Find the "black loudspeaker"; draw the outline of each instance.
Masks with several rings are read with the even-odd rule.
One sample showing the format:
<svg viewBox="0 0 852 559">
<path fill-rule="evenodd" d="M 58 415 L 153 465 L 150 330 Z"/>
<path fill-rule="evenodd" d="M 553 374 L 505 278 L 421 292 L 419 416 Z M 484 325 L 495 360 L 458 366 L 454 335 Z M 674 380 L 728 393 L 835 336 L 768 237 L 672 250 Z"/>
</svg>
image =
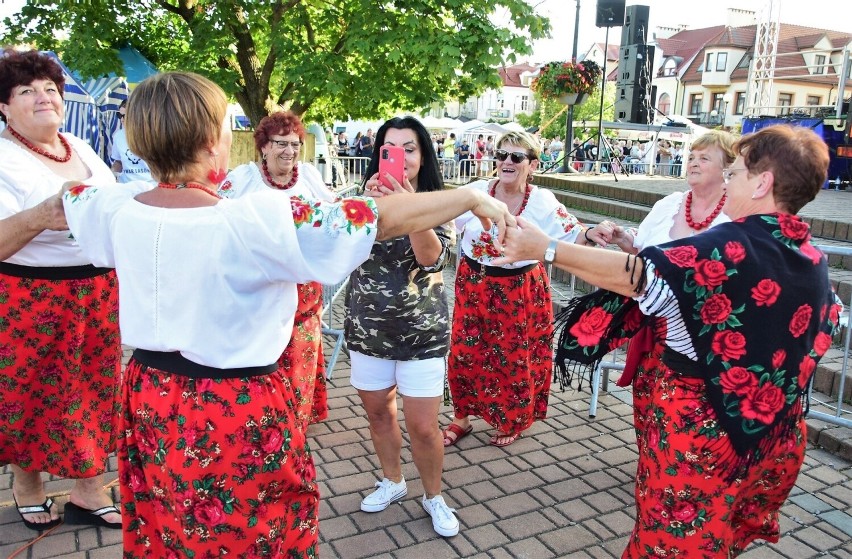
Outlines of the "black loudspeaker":
<svg viewBox="0 0 852 559">
<path fill-rule="evenodd" d="M 620 45 L 645 44 L 648 42 L 649 31 L 648 28 L 650 7 L 643 5 L 631 5 L 626 8 L 622 30 Z"/>
<path fill-rule="evenodd" d="M 615 117 L 617 121 L 645 124 L 651 124 L 654 118 L 655 88 L 651 85 L 652 77 L 654 53 L 654 47 L 642 44 L 621 46 L 618 69 L 616 95 L 614 107 Z"/>
<path fill-rule="evenodd" d="M 623 25 L 625 14 L 625 0 L 598 0 L 596 10 L 596 27 L 618 27 Z"/>
<path fill-rule="evenodd" d="M 638 80 L 645 80 L 645 85 L 650 85 L 653 68 L 653 61 L 655 53 L 655 47 L 650 45 L 640 44 L 631 44 L 619 47 L 619 52 L 618 71 L 616 77 L 617 83 L 623 83 L 638 84 Z"/>
</svg>

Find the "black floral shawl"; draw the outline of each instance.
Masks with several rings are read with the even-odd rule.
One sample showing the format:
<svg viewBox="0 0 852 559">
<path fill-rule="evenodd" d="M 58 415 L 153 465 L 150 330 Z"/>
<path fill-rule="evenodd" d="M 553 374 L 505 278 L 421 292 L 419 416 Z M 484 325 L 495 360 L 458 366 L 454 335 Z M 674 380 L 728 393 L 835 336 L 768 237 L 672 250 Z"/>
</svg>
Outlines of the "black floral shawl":
<svg viewBox="0 0 852 559">
<path fill-rule="evenodd" d="M 712 228 L 703 234 L 642 250 L 638 258 L 653 265 L 656 278 L 664 279 L 673 293 L 686 327 L 680 332 L 669 332 L 669 338 L 688 335 L 698 357 L 697 365 L 720 426 L 728 433 L 736 457 L 732 457 L 738 470 L 759 459 L 779 433 L 791 428 L 801 412 L 801 400 L 820 358 L 830 346 L 840 309 L 828 280 L 826 257 L 811 244 L 808 225 L 797 216 L 786 214 L 754 215 Z M 601 290 L 579 299 L 556 319 L 562 327 L 555 361 L 564 367 L 565 359 L 591 364 L 628 339 L 642 322 L 636 301 L 611 292 Z"/>
</svg>

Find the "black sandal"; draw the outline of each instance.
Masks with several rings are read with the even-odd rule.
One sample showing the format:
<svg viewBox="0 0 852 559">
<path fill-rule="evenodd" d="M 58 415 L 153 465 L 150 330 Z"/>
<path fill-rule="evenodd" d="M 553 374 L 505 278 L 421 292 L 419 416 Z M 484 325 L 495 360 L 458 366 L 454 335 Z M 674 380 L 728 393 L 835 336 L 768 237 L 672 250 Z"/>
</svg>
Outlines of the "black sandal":
<svg viewBox="0 0 852 559">
<path fill-rule="evenodd" d="M 62 523 L 62 518 L 53 519 L 47 522 L 42 523 L 30 521 L 24 518 L 24 514 L 32 514 L 45 513 L 50 514 L 54 501 L 49 496 L 41 505 L 23 506 L 19 506 L 16 498 L 13 493 L 13 497 L 18 512 L 25 526 L 31 530 L 42 531 L 55 527 Z"/>
<path fill-rule="evenodd" d="M 64 513 L 64 519 L 66 524 L 73 525 L 81 525 L 98 526 L 113 529 L 121 529 L 123 523 L 119 522 L 108 522 L 104 520 L 103 516 L 110 513 L 115 513 L 120 514 L 120 512 L 116 507 L 112 505 L 93 510 L 86 509 L 71 502 L 65 504 Z"/>
</svg>

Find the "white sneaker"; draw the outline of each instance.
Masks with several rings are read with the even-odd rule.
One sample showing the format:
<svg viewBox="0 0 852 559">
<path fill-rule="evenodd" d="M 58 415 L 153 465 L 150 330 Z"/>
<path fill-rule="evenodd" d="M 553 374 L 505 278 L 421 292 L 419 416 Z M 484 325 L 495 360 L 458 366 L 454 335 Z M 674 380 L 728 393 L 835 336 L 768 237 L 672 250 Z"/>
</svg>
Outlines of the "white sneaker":
<svg viewBox="0 0 852 559">
<path fill-rule="evenodd" d="M 386 478 L 375 484 L 376 490 L 362 500 L 360 508 L 365 512 L 378 512 L 386 509 L 391 503 L 400 499 L 407 494 L 407 488 L 404 476 L 398 484 Z"/>
<path fill-rule="evenodd" d="M 459 531 L 459 522 L 455 514 L 456 510 L 447 506 L 442 496 L 437 495 L 429 500 L 424 493 L 422 500 L 423 508 L 431 515 L 434 530 L 440 535 L 445 537 L 449 537 L 457 535 Z"/>
</svg>

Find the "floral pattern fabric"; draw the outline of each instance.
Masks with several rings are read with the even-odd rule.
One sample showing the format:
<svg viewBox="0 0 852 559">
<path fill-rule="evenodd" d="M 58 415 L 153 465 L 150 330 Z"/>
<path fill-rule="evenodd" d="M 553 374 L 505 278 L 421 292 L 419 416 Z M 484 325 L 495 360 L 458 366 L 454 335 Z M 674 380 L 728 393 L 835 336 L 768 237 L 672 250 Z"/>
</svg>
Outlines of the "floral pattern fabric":
<svg viewBox="0 0 852 559">
<path fill-rule="evenodd" d="M 115 450 L 117 419 L 120 409 L 119 392 L 121 352 L 118 324 L 118 291 L 115 272 L 90 278 L 67 280 L 34 279 L 0 275 L 0 464 L 16 464 L 26 471 L 45 472 L 68 478 L 90 478 L 105 472 L 109 454 Z"/>
<path fill-rule="evenodd" d="M 472 270 L 465 260 L 457 272 L 455 294 L 455 314 L 451 335 L 451 350 L 448 366 L 448 377 L 456 416 L 477 415 L 502 433 L 512 435 L 525 431 L 534 421 L 546 418 L 552 371 L 552 305 L 548 280 L 543 266 L 539 265 L 527 273 L 506 277 L 484 276 Z"/>
<path fill-rule="evenodd" d="M 118 456 L 124 528 L 124 558 L 187 558 L 220 557 L 250 558 L 271 557 L 304 558 L 317 557 L 319 496 L 312 456 L 295 410 L 297 398 L 283 369 L 271 374 L 239 379 L 194 379 L 149 368 L 131 359 L 126 370 L 122 393 L 124 409 L 120 425 Z"/>
</svg>

